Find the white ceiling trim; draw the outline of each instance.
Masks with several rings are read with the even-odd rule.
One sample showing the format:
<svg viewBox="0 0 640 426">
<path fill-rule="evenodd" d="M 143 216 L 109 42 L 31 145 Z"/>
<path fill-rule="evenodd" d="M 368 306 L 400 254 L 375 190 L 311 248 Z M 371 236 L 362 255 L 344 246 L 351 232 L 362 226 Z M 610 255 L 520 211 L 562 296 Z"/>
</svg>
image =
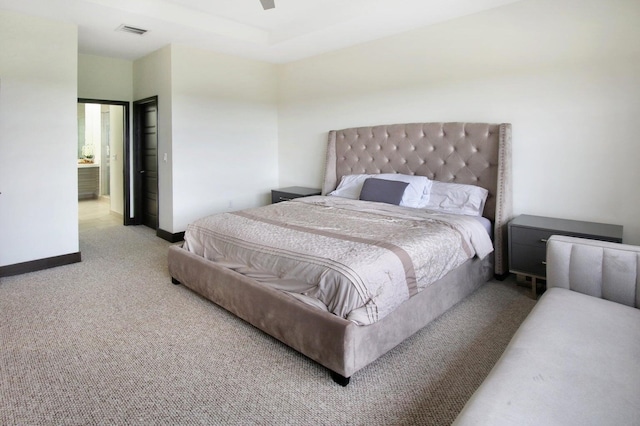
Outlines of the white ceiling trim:
<svg viewBox="0 0 640 426">
<path fill-rule="evenodd" d="M 0 8 L 60 21 L 69 22 L 78 26 L 79 52 L 83 53 L 134 60 L 169 44 L 182 44 L 243 57 L 277 63 L 289 62 L 374 40 L 522 0 L 277 0 L 275 9 L 263 10 L 260 0 L 0 0 Z M 149 30 L 143 37 L 132 38 L 133 35 L 115 31 L 122 24 Z"/>
</svg>

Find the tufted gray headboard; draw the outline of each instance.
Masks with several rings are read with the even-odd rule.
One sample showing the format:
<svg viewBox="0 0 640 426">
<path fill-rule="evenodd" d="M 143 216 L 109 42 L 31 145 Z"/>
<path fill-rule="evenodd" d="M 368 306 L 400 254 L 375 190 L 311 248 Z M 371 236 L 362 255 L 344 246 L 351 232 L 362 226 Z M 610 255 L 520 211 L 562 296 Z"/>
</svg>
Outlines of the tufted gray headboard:
<svg viewBox="0 0 640 426">
<path fill-rule="evenodd" d="M 412 123 L 343 129 L 329 132 L 325 176 L 322 193 L 326 194 L 336 188 L 342 176 L 350 174 L 398 173 L 424 176 L 434 180 L 477 185 L 488 189 L 489 193 L 483 214 L 494 223 L 495 273 L 500 275 L 508 272 L 507 251 L 507 223 L 512 218 L 511 151 L 511 124 L 465 123 Z"/>
</svg>

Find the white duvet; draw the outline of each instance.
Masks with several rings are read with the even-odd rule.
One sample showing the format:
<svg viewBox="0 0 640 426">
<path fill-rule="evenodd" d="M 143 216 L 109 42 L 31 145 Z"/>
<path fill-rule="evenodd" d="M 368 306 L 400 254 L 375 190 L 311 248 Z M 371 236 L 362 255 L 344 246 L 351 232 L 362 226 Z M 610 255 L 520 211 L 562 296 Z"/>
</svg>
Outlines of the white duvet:
<svg viewBox="0 0 640 426">
<path fill-rule="evenodd" d="M 372 324 L 385 316 L 400 304 L 473 256 L 483 258 L 494 250 L 489 235 L 481 223 L 469 216 L 430 213 L 423 210 L 378 203 L 332 197 L 314 196 L 243 211 L 218 214 L 203 218 L 189 225 L 186 231 L 184 248 L 263 283 L 286 292 L 303 301 L 360 324 Z"/>
</svg>

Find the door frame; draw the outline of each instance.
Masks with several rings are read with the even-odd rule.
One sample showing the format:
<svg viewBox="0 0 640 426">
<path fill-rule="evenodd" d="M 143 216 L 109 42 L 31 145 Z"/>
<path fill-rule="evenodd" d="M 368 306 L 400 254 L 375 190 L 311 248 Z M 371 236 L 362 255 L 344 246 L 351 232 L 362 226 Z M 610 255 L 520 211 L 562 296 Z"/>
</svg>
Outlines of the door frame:
<svg viewBox="0 0 640 426">
<path fill-rule="evenodd" d="M 133 169 L 129 175 L 132 176 L 133 204 L 133 213 L 131 216 L 131 224 L 137 225 L 141 225 L 143 221 L 143 216 L 142 177 L 140 172 L 143 168 L 143 155 L 142 151 L 143 143 L 143 125 L 144 106 L 150 103 L 155 103 L 156 111 L 159 111 L 158 106 L 158 96 L 153 96 L 139 100 L 133 102 L 133 130 L 132 159 Z M 160 193 L 159 186 L 157 191 L 158 197 L 158 222 L 156 231 L 160 229 Z M 158 166 L 158 187 L 160 178 L 160 171 Z M 159 151 L 159 132 L 157 133 L 158 139 L 158 153 Z M 156 121 L 156 128 L 160 127 L 157 119 Z"/>
<path fill-rule="evenodd" d="M 130 101 L 119 101 L 99 99 L 83 98 L 78 98 L 78 103 L 88 103 L 93 104 L 122 106 L 124 111 L 123 130 L 124 135 L 123 146 L 123 171 L 124 175 L 123 179 L 124 209 L 123 219 L 124 225 L 130 225 L 131 219 L 131 195 L 130 188 L 131 188 L 130 171 Z"/>
</svg>

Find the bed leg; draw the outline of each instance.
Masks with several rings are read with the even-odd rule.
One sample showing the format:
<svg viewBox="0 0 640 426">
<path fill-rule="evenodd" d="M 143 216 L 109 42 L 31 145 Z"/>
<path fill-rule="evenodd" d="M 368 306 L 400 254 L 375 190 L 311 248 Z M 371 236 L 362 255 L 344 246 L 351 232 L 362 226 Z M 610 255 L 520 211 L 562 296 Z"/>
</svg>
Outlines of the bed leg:
<svg viewBox="0 0 640 426">
<path fill-rule="evenodd" d="M 345 387 L 349 384 L 350 380 L 350 377 L 345 377 L 333 371 L 330 371 L 332 380 L 341 386 Z"/>
<path fill-rule="evenodd" d="M 172 284 L 176 285 L 180 285 L 181 284 L 180 281 L 179 281 L 176 279 L 172 277 L 171 276 L 171 280 Z"/>
</svg>

